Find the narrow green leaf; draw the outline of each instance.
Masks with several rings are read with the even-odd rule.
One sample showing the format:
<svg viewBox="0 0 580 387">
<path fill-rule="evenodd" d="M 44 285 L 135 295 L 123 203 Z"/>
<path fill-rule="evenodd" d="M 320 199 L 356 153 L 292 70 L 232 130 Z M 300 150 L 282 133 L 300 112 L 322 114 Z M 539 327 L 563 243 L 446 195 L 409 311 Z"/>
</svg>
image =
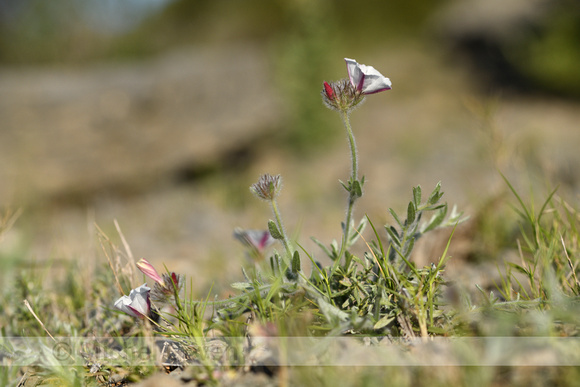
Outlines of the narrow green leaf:
<svg viewBox="0 0 580 387">
<path fill-rule="evenodd" d="M 415 205 L 418 208 L 420 206 L 421 202 L 421 198 L 422 194 L 421 187 L 419 184 L 418 186 L 413 188 L 413 198 Z"/>
<path fill-rule="evenodd" d="M 352 285 L 352 283 L 348 277 L 345 277 L 340 280 L 339 281 L 340 284 L 346 287 L 351 287 Z"/>
<path fill-rule="evenodd" d="M 420 275 L 416 268 L 416 266 L 408 260 L 408 258 L 404 256 L 404 255 L 400 250 L 395 247 L 394 249 L 397 254 L 405 263 L 407 267 L 411 270 L 412 270 L 416 277 L 419 277 Z"/>
<path fill-rule="evenodd" d="M 320 241 L 316 238 L 315 237 L 311 237 L 311 240 L 319 246 L 324 252 L 327 256 L 333 260 L 337 259 L 336 258 L 336 254 L 331 253 L 331 251 Z"/>
<path fill-rule="evenodd" d="M 390 237 L 392 242 L 397 246 L 401 246 L 401 242 L 396 229 L 392 226 L 386 226 L 385 228 Z"/>
<path fill-rule="evenodd" d="M 511 267 L 521 273 L 527 276 L 530 276 L 530 271 L 527 269 L 517 264 L 511 262 L 507 262 L 507 265 Z"/>
<path fill-rule="evenodd" d="M 522 199 L 515 189 L 504 175 L 500 172 L 500 174 L 514 195 L 525 213 L 524 217 L 522 213 L 522 217 L 527 218 L 527 220 L 531 223 L 529 224 L 534 224 L 534 218 L 533 216 L 525 205 Z"/>
<path fill-rule="evenodd" d="M 403 227 L 403 224 L 398 216 L 395 211 L 391 208 L 387 209 L 401 228 Z"/>
<path fill-rule="evenodd" d="M 395 316 L 387 315 L 383 317 L 373 326 L 373 329 L 380 329 L 386 326 L 392 322 L 395 318 Z"/>
<path fill-rule="evenodd" d="M 365 216 L 364 219 L 363 217 L 359 223 L 359 225 L 357 228 L 358 233 L 361 234 L 365 230 L 367 223 L 368 225 L 368 220 Z"/>
<path fill-rule="evenodd" d="M 283 240 L 283 236 L 281 233 L 273 220 L 269 220 L 268 223 L 268 229 L 270 233 L 273 238 L 279 240 Z"/>
<path fill-rule="evenodd" d="M 249 290 L 253 289 L 253 285 L 251 283 L 245 282 L 235 282 L 229 285 L 231 286 L 231 287 L 238 290 Z"/>
<path fill-rule="evenodd" d="M 414 247 L 415 242 L 415 238 L 413 237 L 412 236 L 409 240 L 404 252 L 404 255 L 408 258 L 410 255 Z"/>
<path fill-rule="evenodd" d="M 330 245 L 332 250 L 332 257 L 335 257 L 332 259 L 336 260 L 339 257 L 341 252 L 341 248 L 339 246 L 337 241 L 335 240 L 333 240 Z"/>
<path fill-rule="evenodd" d="M 552 198 L 558 189 L 560 187 L 556 187 L 548 196 L 540 210 L 537 217 L 537 221 L 539 222 L 541 218 L 544 213 L 547 206 L 550 202 Z"/>
<path fill-rule="evenodd" d="M 292 272 L 294 273 L 298 273 L 301 269 L 301 265 L 299 253 L 298 251 L 295 251 L 293 255 L 292 264 Z"/>
<path fill-rule="evenodd" d="M 361 197 L 362 195 L 362 188 L 360 183 L 358 180 L 354 180 L 352 183 L 352 193 L 357 197 Z"/>
<path fill-rule="evenodd" d="M 345 263 L 344 267 L 348 270 L 348 267 L 349 269 L 351 263 L 354 256 L 347 250 L 346 252 L 345 250 Z"/>
<path fill-rule="evenodd" d="M 276 271 L 280 273 L 282 273 L 281 256 L 277 253 L 275 253 L 274 256 L 275 266 L 276 264 L 277 269 Z"/>
<path fill-rule="evenodd" d="M 415 220 L 416 210 L 415 206 L 413 202 L 409 202 L 408 208 L 407 211 L 407 224 L 411 224 Z"/>
<path fill-rule="evenodd" d="M 349 317 L 347 313 L 332 305 L 325 300 L 320 296 L 316 301 L 318 305 L 319 309 L 323 314 L 329 323 L 343 322 L 347 321 Z"/>
<path fill-rule="evenodd" d="M 430 206 L 427 206 L 421 209 L 424 211 L 434 211 L 442 208 L 448 205 L 446 204 L 448 203 L 444 203 L 442 204 L 438 204 Z"/>
<path fill-rule="evenodd" d="M 362 234 L 362 233 L 366 227 L 367 222 L 366 218 L 363 218 L 356 229 L 354 231 L 350 236 L 349 241 L 347 246 L 352 246 L 359 239 Z"/>
<path fill-rule="evenodd" d="M 442 196 L 444 194 L 440 192 L 441 186 L 441 182 L 438 182 L 438 183 L 433 191 L 430 196 L 427 202 L 428 205 L 432 205 L 438 202 Z"/>
<path fill-rule="evenodd" d="M 422 232 L 425 233 L 434 229 L 441 225 L 444 220 L 447 213 L 447 208 L 448 210 L 447 204 L 444 204 L 440 209 L 430 220 L 428 224 L 428 225 L 423 228 Z"/>
<path fill-rule="evenodd" d="M 381 257 L 385 257 L 385 253 L 383 245 L 380 237 L 374 225 L 370 220 L 370 219 L 367 214 L 366 218 L 371 227 L 372 228 L 381 253 Z"/>
<path fill-rule="evenodd" d="M 448 252 L 454 234 L 457 226 L 457 224 L 455 224 L 451 233 L 448 239 L 446 246 L 440 259 L 435 269 L 438 273 L 444 266 L 449 257 Z"/>
<path fill-rule="evenodd" d="M 420 218 L 417 218 L 417 220 L 409 225 L 409 226 L 405 231 L 405 236 L 403 239 L 405 240 L 410 237 L 412 237 L 416 234 L 418 227 L 418 219 Z M 418 213 L 421 214 L 421 213 L 422 212 Z"/>
</svg>

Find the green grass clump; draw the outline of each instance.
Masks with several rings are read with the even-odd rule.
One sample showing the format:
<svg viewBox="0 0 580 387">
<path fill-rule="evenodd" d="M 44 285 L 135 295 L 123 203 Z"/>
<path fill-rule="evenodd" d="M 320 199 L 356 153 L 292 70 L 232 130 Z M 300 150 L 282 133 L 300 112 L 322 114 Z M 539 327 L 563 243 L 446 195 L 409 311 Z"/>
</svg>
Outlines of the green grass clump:
<svg viewBox="0 0 580 387">
<path fill-rule="evenodd" d="M 520 233 L 510 244 L 518 251 L 520 263 L 507 262 L 493 291 L 450 296 L 446 271 L 453 234 L 467 218 L 441 200 L 444 194 L 439 183 L 427 196 L 419 185 L 413 188 L 404 214 L 388 209 L 392 222 L 378 226 L 368 214 L 355 223 L 356 205 L 367 187 L 358 172 L 358 153 L 349 114 L 365 97 L 363 82 L 368 74 L 378 78 L 383 86 L 389 80 L 355 63 L 361 82 L 345 80 L 336 89 L 326 82 L 322 97 L 340 116 L 346 129 L 351 167 L 349 179 L 336 185 L 346 190 L 346 212 L 341 235 L 328 245 L 312 237 L 319 248 L 309 252 L 299 241 L 289 238 L 276 200 L 282 189 L 282 176 L 263 174 L 249 190 L 271 207 L 273 219 L 264 220 L 264 230 L 236 230 L 235 236 L 244 242 L 253 263 L 242 268 L 239 281 L 230 285 L 236 294 L 221 300 L 210 289 L 205 296 L 195 293 L 192 281 L 166 267 L 161 273 L 144 259 L 136 261 L 117 223 L 121 248 L 97 227 L 104 260 L 94 271 L 71 264 L 61 277 L 37 268 L 22 271 L 5 286 L 0 311 L 0 381 L 4 385 L 129 385 L 159 372 L 183 371 L 180 379 L 203 385 L 254 385 L 261 381 L 283 385 L 379 385 L 387 379 L 398 385 L 529 385 L 532 381 L 563 386 L 580 376 L 577 366 L 580 361 L 577 341 L 580 283 L 577 278 L 579 226 L 579 212 L 551 191 L 541 205 L 528 204 L 506 178 L 506 187 L 514 193 Z M 414 249 L 426 235 L 437 237 L 441 228 L 454 230 L 445 238 L 443 251 L 430 251 L 434 263 L 421 267 L 415 262 Z M 12 226 L 16 217 L 9 214 L 0 218 L 0 236 Z"/>
</svg>

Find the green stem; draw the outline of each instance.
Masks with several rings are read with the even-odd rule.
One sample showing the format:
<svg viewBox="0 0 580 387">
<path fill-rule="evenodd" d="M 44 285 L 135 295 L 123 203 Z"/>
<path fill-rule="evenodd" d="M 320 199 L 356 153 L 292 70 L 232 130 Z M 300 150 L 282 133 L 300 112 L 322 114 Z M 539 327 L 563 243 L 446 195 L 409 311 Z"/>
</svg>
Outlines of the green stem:
<svg viewBox="0 0 580 387">
<path fill-rule="evenodd" d="M 205 307 L 210 306 L 218 307 L 222 306 L 226 306 L 230 304 L 235 304 L 249 296 L 249 293 L 242 293 L 242 294 L 235 296 L 222 300 L 213 301 L 201 300 L 202 301 L 195 300 L 185 301 L 190 305 L 204 305 Z M 257 292 L 264 297 L 272 288 L 273 284 L 268 284 L 257 287 L 253 290 Z M 286 286 L 284 285 L 279 288 L 289 292 L 296 291 L 291 285 Z"/>
<path fill-rule="evenodd" d="M 352 213 L 357 196 L 352 188 L 354 183 L 358 178 L 358 158 L 356 144 L 350 123 L 348 112 L 344 111 L 342 113 L 342 119 L 348 135 L 351 154 L 352 168 L 350 181 L 348 185 L 351 189 L 349 193 L 348 204 L 344 229 L 344 234 L 341 251 L 344 253 L 346 249 L 350 231 L 350 226 L 352 218 Z"/>
<path fill-rule="evenodd" d="M 352 181 L 357 180 L 358 176 L 358 158 L 355 139 L 352 130 L 350 123 L 349 116 L 348 112 L 342 112 L 342 116 L 343 122 L 347 131 L 351 153 L 352 167 Z"/>
<path fill-rule="evenodd" d="M 215 301 L 201 301 L 193 300 L 187 302 L 191 305 L 195 305 L 218 306 L 222 306 L 235 303 L 247 297 L 248 294 L 244 293 L 237 296 L 231 297 L 227 299 Z M 271 285 L 266 285 L 258 289 L 259 292 L 266 290 L 266 291 L 270 289 Z"/>
<path fill-rule="evenodd" d="M 292 259 L 292 251 L 284 228 L 282 222 L 279 210 L 278 209 L 277 203 L 275 199 L 272 199 L 271 202 L 272 209 L 276 220 L 276 224 L 280 233 L 281 233 L 283 238 L 282 241 L 283 244 L 290 260 Z"/>
</svg>

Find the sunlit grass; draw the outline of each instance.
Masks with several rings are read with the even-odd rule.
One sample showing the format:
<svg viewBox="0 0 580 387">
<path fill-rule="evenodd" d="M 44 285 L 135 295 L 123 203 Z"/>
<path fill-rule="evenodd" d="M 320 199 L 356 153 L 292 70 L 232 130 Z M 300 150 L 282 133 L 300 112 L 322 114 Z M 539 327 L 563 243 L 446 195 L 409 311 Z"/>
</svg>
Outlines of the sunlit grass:
<svg viewBox="0 0 580 387">
<path fill-rule="evenodd" d="M 457 304 L 445 297 L 446 277 L 447 250 L 430 252 L 439 259 L 427 267 L 416 267 L 412 257 L 414 241 L 438 226 L 461 228 L 456 213 L 447 214 L 447 205 L 439 203 L 442 192 L 439 186 L 426 198 L 419 187 L 413 189 L 406 213 L 402 215 L 391 210 L 393 222 L 385 227 L 375 224 L 370 214 L 352 236 L 352 243 L 362 244 L 367 252 L 360 256 L 347 252 L 342 256 L 339 242 L 327 247 L 320 243 L 321 251 L 296 250 L 300 258 L 312 262 L 312 273 L 284 265 L 283 250 L 257 265 L 245 267 L 241 280 L 231 285 L 238 295 L 224 300 L 215 299 L 211 290 L 206 295 L 194 293 L 190 284 L 175 298 L 171 308 L 160 310 L 162 320 L 136 324 L 134 320 L 113 310 L 112 303 L 119 295 L 118 283 L 125 292 L 143 282 L 121 234 L 119 246 L 101 232 L 101 259 L 93 273 L 73 263 L 67 267 L 66 274 L 47 287 L 43 286 L 47 269 L 18 269 L 6 284 L 0 309 L 1 337 L 116 337 L 160 335 L 186 346 L 182 367 L 191 362 L 201 365 L 193 368 L 195 377 L 217 386 L 229 373 L 221 372 L 228 368 L 241 378 L 245 367 L 223 365 L 224 359 L 212 355 L 213 347 L 207 347 L 207 340 L 223 338 L 229 343 L 228 362 L 237 364 L 249 354 L 244 337 L 324 337 L 329 335 L 404 338 L 469 337 L 504 336 L 577 337 L 579 324 L 578 238 L 580 215 L 574 205 L 560 197 L 556 189 L 548 191 L 542 199 L 525 199 L 506 178 L 505 186 L 513 196 L 504 196 L 503 210 L 516 214 L 519 221 L 504 229 L 520 228 L 515 237 L 500 239 L 518 252 L 521 263 L 507 263 L 500 280 L 491 293 L 482 289 L 478 296 L 465 294 Z M 346 376 L 337 368 L 328 367 L 323 373 L 311 367 L 275 367 L 274 377 L 294 383 L 330 385 L 342 380 L 342 385 L 357 385 L 362 379 L 372 384 L 387 376 L 406 385 L 421 385 L 429 374 L 435 386 L 455 382 L 470 384 L 475 382 L 523 385 L 531 378 L 517 368 L 477 368 L 469 367 L 429 368 L 388 367 L 377 369 L 356 366 Z M 65 366 L 47 360 L 29 367 L 13 367 L 5 357 L 1 379 L 5 386 L 23 378 L 66 385 L 77 385 L 79 380 L 90 385 L 103 385 L 107 380 L 138 381 L 164 368 L 160 362 L 157 366 L 107 363 Z M 563 385 L 578 376 L 575 368 L 545 368 L 537 368 L 546 382 Z M 314 258 L 323 250 L 333 263 L 325 267 Z M 4 222 L 2 231 L 7 232 L 14 222 Z M 443 244 L 453 245 L 453 236 Z M 3 219 L 13 219 L 8 212 Z"/>
<path fill-rule="evenodd" d="M 482 259 L 497 260 L 501 277 L 491 291 L 471 282 L 470 292 L 452 297 L 447 294 L 450 279 L 444 269 L 452 258 L 448 250 L 453 245 L 455 232 L 465 226 L 463 215 L 443 201 L 443 183 L 426 192 L 419 185 L 410 189 L 409 201 L 404 211 L 389 210 L 389 223 L 380 225 L 375 214 L 356 214 L 353 197 L 362 199 L 363 192 L 374 187 L 355 174 L 341 186 L 349 195 L 347 222 L 329 246 L 315 239 L 317 248 L 310 250 L 284 232 L 281 219 L 286 215 L 272 203 L 274 221 L 262 220 L 272 237 L 282 242 L 259 253 L 264 259 L 246 262 L 231 287 L 231 297 L 219 298 L 212 287 L 201 290 L 188 277 L 182 287 L 164 283 L 173 292 L 165 302 L 155 302 L 140 320 L 113 309 L 114 301 L 146 281 L 154 287 L 157 280 L 143 276 L 137 269 L 136 261 L 118 223 L 105 232 L 96 227 L 98 261 L 88 267 L 75 262 L 64 266 L 64 275 L 54 276 L 52 268 L 7 266 L 13 274 L 4 284 L 0 313 L 0 338 L 25 337 L 48 338 L 39 350 L 47 355 L 26 366 L 12 364 L 24 355 L 0 342 L 0 384 L 39 383 L 62 385 L 127 385 L 157 373 L 186 369 L 188 379 L 207 385 L 218 385 L 258 374 L 279 385 L 382 385 L 387 380 L 398 385 L 529 385 L 531 380 L 565 386 L 579 377 L 576 367 L 549 368 L 540 366 L 529 372 L 496 361 L 493 366 L 477 367 L 486 359 L 484 350 L 461 346 L 432 350 L 427 346 L 439 339 L 482 337 L 528 337 L 577 338 L 580 285 L 577 278 L 579 214 L 574 203 L 563 199 L 555 188 L 541 194 L 533 190 L 530 200 L 516 190 L 517 182 L 505 179 L 504 187 L 512 196 L 494 196 L 477 216 L 471 240 L 486 246 Z M 307 366 L 286 365 L 294 349 L 287 346 L 294 336 L 316 344 L 318 339 L 355 338 L 352 342 L 326 357 L 302 359 Z M 106 340 L 114 355 L 101 356 L 95 349 L 71 354 L 78 363 L 70 365 L 55 357 L 54 347 L 62 337 Z M 404 366 L 364 367 L 371 359 L 353 357 L 358 345 L 371 351 L 381 346 L 411 354 Z M 454 230 L 441 241 L 444 248 L 427 252 L 432 264 L 423 267 L 414 262 L 414 246 L 439 228 Z M 110 344 L 126 338 L 162 339 L 163 346 L 145 342 L 155 364 L 132 362 L 125 347 Z M 17 215 L 6 211 L 0 219 L 0 236 L 14 226 Z M 508 248 L 517 252 L 521 262 L 501 262 L 499 252 Z M 225 273 L 224 260 L 213 264 L 211 274 L 218 281 Z M 412 363 L 413 358 L 431 365 L 433 360 L 450 361 L 445 368 Z M 172 274 L 172 267 L 157 268 L 161 274 Z M 347 367 L 336 367 L 336 356 L 346 362 Z M 466 363 L 455 364 L 458 354 Z M 305 183 L 286 180 L 286 185 Z M 299 202 L 291 210 L 301 211 Z M 569 360 L 578 362 L 572 353 Z M 232 229 L 223 232 L 230 237 Z"/>
</svg>

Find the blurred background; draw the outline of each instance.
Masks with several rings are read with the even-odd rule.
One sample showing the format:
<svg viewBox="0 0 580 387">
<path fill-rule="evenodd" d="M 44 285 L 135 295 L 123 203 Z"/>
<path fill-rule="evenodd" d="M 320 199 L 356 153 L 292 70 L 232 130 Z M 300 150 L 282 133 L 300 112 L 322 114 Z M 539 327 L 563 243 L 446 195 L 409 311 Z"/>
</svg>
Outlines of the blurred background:
<svg viewBox="0 0 580 387">
<path fill-rule="evenodd" d="M 96 236 L 96 223 L 116 244 L 121 242 L 113 222 L 116 218 L 135 257 L 191 275 L 199 288 L 229 283 L 240 276 L 240 264 L 245 262 L 243 248 L 232 236 L 233 228 L 264 229 L 271 216 L 266 204 L 253 198 L 247 188 L 263 173 L 282 174 L 284 184 L 280 204 L 287 229 L 304 247 L 322 256 L 309 238 L 314 236 L 326 243 L 339 237 L 346 197 L 337 179 L 347 180 L 350 166 L 348 147 L 340 118 L 321 104 L 321 83 L 346 77 L 344 56 L 375 67 L 392 81 L 394 90 L 370 96 L 351 116 L 359 147 L 360 173 L 366 176 L 365 194 L 356 209 L 357 219 L 367 213 L 378 226 L 390 221 L 386 208 L 404 209 L 414 185 L 421 184 L 426 192 L 441 180 L 447 202 L 456 203 L 473 218 L 455 244 L 455 254 L 468 262 L 480 262 L 499 255 L 511 211 L 496 204 L 506 190 L 498 170 L 527 192 L 534 183 L 546 190 L 559 184 L 573 198 L 578 187 L 580 100 L 580 4 L 574 0 L 419 0 L 415 1 L 275 0 L 1 0 L 0 5 L 0 205 L 5 211 L 21 211 L 11 230 L 1 235 L 0 270 L 6 273 L 33 265 L 51 268 L 72 260 L 83 266 L 104 264 Z M 438 260 L 443 248 L 422 246 L 425 262 Z"/>
</svg>

